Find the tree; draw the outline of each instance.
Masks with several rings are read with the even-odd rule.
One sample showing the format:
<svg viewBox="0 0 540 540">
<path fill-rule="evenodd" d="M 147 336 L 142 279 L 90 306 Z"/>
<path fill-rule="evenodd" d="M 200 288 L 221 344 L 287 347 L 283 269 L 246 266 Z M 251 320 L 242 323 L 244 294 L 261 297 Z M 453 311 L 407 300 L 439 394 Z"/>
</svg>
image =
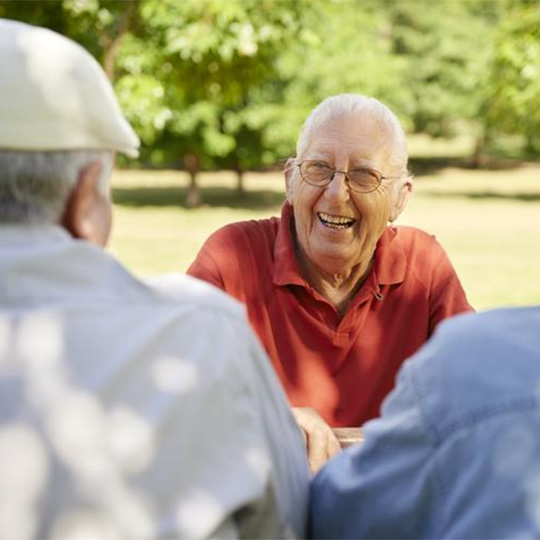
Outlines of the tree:
<svg viewBox="0 0 540 540">
<path fill-rule="evenodd" d="M 391 105 L 398 103 L 403 87 L 395 82 L 401 78 L 403 66 L 391 55 L 386 14 L 377 1 L 365 0 L 342 1 L 338 0 L 329 0 L 314 3 L 314 9 L 304 17 L 304 43 L 298 42 L 281 53 L 279 60 L 281 80 L 287 82 L 280 90 L 283 96 L 282 111 L 275 111 L 278 126 L 270 135 L 275 144 L 282 148 L 293 147 L 299 128 L 311 110 L 326 97 L 337 94 L 350 92 L 376 96 Z"/>
<path fill-rule="evenodd" d="M 504 3 L 504 16 L 501 20 L 496 39 L 495 57 L 490 82 L 490 90 L 486 100 L 485 115 L 486 130 L 490 133 L 519 134 L 524 136 L 526 152 L 535 155 L 540 154 L 540 110 L 538 106 L 540 102 L 540 3 L 536 1 L 521 1 L 508 2 Z"/>
<path fill-rule="evenodd" d="M 536 0 L 503 0 L 499 2 L 408 0 L 255 0 L 66 0 L 55 2 L 29 1 L 0 3 L 0 15 L 55 29 L 81 43 L 102 63 L 114 84 L 124 111 L 144 142 L 139 163 L 182 168 L 190 173 L 189 205 L 199 204 L 198 172 L 221 166 L 238 172 L 238 193 L 243 194 L 243 171 L 269 165 L 292 155 L 298 130 L 310 110 L 326 96 L 349 91 L 376 96 L 396 111 L 408 131 L 448 137 L 465 128 L 478 132 L 477 160 L 492 137 L 502 133 L 523 134 L 529 151 L 539 152 L 537 104 L 540 96 L 540 3 Z"/>
<path fill-rule="evenodd" d="M 413 132 L 427 133 L 433 136 L 453 136 L 463 120 L 475 122 L 483 97 L 484 88 L 482 82 L 487 79 L 490 58 L 493 51 L 491 29 L 493 25 L 493 7 L 485 3 L 463 0 L 448 2 L 440 2 L 400 0 L 386 0 L 391 29 L 390 31 L 393 53 L 404 60 L 405 67 L 400 83 L 406 88 L 404 106 L 411 123 L 410 128 Z"/>
<path fill-rule="evenodd" d="M 68 36 L 82 45 L 94 55 L 102 64 L 110 79 L 114 81 L 114 73 L 117 55 L 123 40 L 135 22 L 140 4 L 140 0 L 121 1 L 117 0 L 69 0 L 44 2 L 40 0 L 26 0 L 22 2 L 7 2 L 0 5 L 0 16 L 34 24 L 46 27 Z"/>
<path fill-rule="evenodd" d="M 151 154 L 150 159 L 172 160 L 174 155 L 181 156 L 177 164 L 187 169 L 192 179 L 188 201 L 193 206 L 199 202 L 196 180 L 199 170 L 221 164 L 230 164 L 238 173 L 240 179 L 245 168 L 265 160 L 265 138 L 262 133 L 268 123 L 260 98 L 279 75 L 275 63 L 280 51 L 296 38 L 304 12 L 311 10 L 307 1 L 281 0 L 278 10 L 272 0 L 230 0 L 223 2 L 212 0 L 146 0 L 140 10 L 142 29 L 137 36 L 127 40 L 118 61 L 124 74 L 117 87 L 127 115 L 139 129 L 144 142 L 159 145 L 161 155 Z"/>
</svg>

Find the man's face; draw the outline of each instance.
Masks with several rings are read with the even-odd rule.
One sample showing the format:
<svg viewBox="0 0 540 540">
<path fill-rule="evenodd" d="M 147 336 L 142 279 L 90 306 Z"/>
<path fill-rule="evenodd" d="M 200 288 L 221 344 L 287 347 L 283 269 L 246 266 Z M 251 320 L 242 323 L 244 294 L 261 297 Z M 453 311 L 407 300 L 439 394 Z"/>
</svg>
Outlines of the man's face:
<svg viewBox="0 0 540 540">
<path fill-rule="evenodd" d="M 328 273 L 347 272 L 359 264 L 369 264 L 377 242 L 388 222 L 395 195 L 394 180 L 383 180 L 379 188 L 371 193 L 358 193 L 348 188 L 343 174 L 337 174 L 327 187 L 314 187 L 302 181 L 297 168 L 287 191 L 287 199 L 293 204 L 297 239 L 302 254 L 308 263 Z M 302 160 L 322 160 L 341 172 L 358 167 L 367 167 L 377 170 L 384 176 L 391 176 L 388 166 L 389 139 L 382 137 L 378 123 L 370 119 L 358 119 L 337 115 L 319 126 L 312 136 Z M 347 219 L 347 225 L 334 223 L 338 217 Z"/>
</svg>

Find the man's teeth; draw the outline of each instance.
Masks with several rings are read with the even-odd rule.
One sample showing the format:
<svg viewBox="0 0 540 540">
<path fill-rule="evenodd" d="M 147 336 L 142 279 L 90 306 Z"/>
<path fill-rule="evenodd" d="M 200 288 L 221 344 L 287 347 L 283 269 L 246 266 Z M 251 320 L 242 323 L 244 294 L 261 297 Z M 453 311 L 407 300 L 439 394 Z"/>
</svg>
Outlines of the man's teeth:
<svg viewBox="0 0 540 540">
<path fill-rule="evenodd" d="M 325 226 L 337 228 L 347 228 L 352 226 L 356 220 L 355 219 L 339 216 L 335 216 L 321 212 L 319 212 L 318 216 L 321 221 Z"/>
</svg>

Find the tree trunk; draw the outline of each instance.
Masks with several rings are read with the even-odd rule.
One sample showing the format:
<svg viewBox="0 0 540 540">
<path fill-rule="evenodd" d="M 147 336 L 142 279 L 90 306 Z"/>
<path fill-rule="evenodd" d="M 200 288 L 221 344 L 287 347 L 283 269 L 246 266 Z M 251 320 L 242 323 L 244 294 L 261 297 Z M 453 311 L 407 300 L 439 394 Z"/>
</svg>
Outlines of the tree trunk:
<svg viewBox="0 0 540 540">
<path fill-rule="evenodd" d="M 489 134 L 487 128 L 483 128 L 482 132 L 476 139 L 474 152 L 472 158 L 472 168 L 482 168 L 486 166 L 488 161 L 488 157 L 486 153 L 487 146 L 489 142 Z"/>
<path fill-rule="evenodd" d="M 103 67 L 106 74 L 110 81 L 113 82 L 115 75 L 115 64 L 117 55 L 123 38 L 130 28 L 134 17 L 137 12 L 139 6 L 140 0 L 130 0 L 126 2 L 126 8 L 115 35 L 114 36 L 110 36 L 104 32 L 101 36 L 101 41 L 103 44 L 104 49 L 103 54 Z"/>
<path fill-rule="evenodd" d="M 527 157 L 535 157 L 539 155 L 540 149 L 540 143 L 538 142 L 538 138 L 536 133 L 530 133 L 528 129 L 525 135 L 525 151 Z"/>
<path fill-rule="evenodd" d="M 191 153 L 184 156 L 184 163 L 187 171 L 190 177 L 190 184 L 188 188 L 186 199 L 186 206 L 189 208 L 195 208 L 200 206 L 202 198 L 201 197 L 200 190 L 197 184 L 197 178 L 200 169 L 198 155 Z"/>
<path fill-rule="evenodd" d="M 236 170 L 237 176 L 237 195 L 240 199 L 245 197 L 244 176 L 244 172 L 240 166 L 237 166 Z"/>
</svg>

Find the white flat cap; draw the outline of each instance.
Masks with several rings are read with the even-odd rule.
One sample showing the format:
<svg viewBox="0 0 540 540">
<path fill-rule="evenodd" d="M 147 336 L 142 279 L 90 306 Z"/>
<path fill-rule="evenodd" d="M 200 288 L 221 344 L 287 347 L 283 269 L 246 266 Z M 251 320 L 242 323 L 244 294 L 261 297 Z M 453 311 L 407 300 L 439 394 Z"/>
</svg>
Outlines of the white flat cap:
<svg viewBox="0 0 540 540">
<path fill-rule="evenodd" d="M 138 155 L 139 139 L 121 112 L 110 82 L 96 60 L 83 48 L 74 42 L 50 30 L 0 18 L 0 149 L 32 151 L 75 150 L 108 150 L 120 152 L 134 157 Z"/>
</svg>

